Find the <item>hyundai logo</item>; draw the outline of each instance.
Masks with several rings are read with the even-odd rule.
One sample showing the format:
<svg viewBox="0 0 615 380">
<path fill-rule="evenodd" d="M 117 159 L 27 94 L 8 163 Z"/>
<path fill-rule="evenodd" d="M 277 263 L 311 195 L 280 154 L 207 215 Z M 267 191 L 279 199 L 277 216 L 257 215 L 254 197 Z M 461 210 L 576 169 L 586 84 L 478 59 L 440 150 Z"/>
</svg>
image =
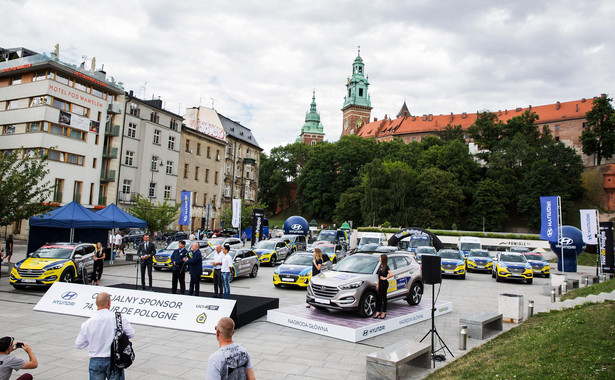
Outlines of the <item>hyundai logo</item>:
<svg viewBox="0 0 615 380">
<path fill-rule="evenodd" d="M 547 236 L 550 237 L 553 235 L 553 230 L 550 226 L 547 230 Z"/>
<path fill-rule="evenodd" d="M 321 286 L 321 290 L 326 290 L 326 286 Z"/>
<path fill-rule="evenodd" d="M 300 224 L 293 224 L 291 227 L 292 230 L 300 230 L 302 229 L 302 225 Z"/>
<path fill-rule="evenodd" d="M 65 300 L 71 300 L 77 297 L 77 293 L 73 291 L 67 291 L 61 295 L 61 298 Z"/>
<path fill-rule="evenodd" d="M 562 237 L 560 240 L 560 244 L 565 245 L 563 246 L 572 245 L 574 241 L 572 238 L 568 237 Z"/>
</svg>

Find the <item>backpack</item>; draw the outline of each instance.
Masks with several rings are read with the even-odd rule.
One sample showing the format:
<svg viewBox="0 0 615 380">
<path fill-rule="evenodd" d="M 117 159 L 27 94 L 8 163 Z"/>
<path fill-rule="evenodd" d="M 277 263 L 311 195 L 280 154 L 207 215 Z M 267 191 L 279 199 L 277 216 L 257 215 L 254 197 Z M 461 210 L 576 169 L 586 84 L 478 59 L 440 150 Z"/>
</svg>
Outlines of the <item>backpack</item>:
<svg viewBox="0 0 615 380">
<path fill-rule="evenodd" d="M 135 358 L 135 354 L 132 345 L 127 335 L 123 331 L 120 311 L 115 313 L 116 319 L 116 326 L 117 328 L 115 336 L 111 344 L 111 362 L 114 367 L 120 369 L 128 368 L 133 362 Z"/>
</svg>

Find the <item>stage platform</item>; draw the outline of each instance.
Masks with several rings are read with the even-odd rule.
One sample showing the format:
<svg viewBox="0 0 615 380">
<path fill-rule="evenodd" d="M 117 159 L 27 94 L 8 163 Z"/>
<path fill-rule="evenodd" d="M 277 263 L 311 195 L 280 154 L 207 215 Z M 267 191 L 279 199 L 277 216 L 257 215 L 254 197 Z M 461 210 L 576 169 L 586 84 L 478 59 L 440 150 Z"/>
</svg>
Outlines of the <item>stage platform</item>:
<svg viewBox="0 0 615 380">
<path fill-rule="evenodd" d="M 266 315 L 268 310 L 279 308 L 279 299 L 275 298 L 252 296 L 248 296 L 235 294 L 231 294 L 229 299 L 237 301 L 232 313 L 231 317 L 235 322 L 237 329 L 257 319 Z M 109 287 L 113 287 L 125 289 L 134 289 L 136 285 L 123 283 L 111 286 Z M 152 291 L 162 293 L 170 293 L 169 288 L 153 287 Z M 213 298 L 214 294 L 212 292 L 200 291 L 199 297 L 204 297 Z"/>
<path fill-rule="evenodd" d="M 402 328 L 431 318 L 431 299 L 423 298 L 422 302 L 415 306 L 410 306 L 404 301 L 389 302 L 387 314 L 385 319 L 361 318 L 356 313 L 340 311 L 319 310 L 312 307 L 307 309 L 304 304 L 267 311 L 267 321 L 289 327 L 352 342 L 357 342 Z M 436 301 L 436 316 L 452 312 L 452 302 L 446 301 Z"/>
</svg>

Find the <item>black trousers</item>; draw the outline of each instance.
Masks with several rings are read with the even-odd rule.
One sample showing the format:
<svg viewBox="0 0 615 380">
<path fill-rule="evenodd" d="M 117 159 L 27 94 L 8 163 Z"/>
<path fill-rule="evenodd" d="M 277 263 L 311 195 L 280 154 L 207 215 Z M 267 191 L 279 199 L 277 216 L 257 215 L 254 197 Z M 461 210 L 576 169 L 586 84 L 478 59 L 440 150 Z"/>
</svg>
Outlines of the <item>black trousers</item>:
<svg viewBox="0 0 615 380">
<path fill-rule="evenodd" d="M 176 294 L 177 288 L 177 284 L 179 281 L 180 290 L 181 294 L 185 294 L 186 287 L 185 284 L 185 271 L 177 271 L 173 270 L 172 273 L 172 294 Z"/>
<path fill-rule="evenodd" d="M 94 263 L 93 270 L 91 278 L 92 283 L 93 282 L 101 279 L 102 274 L 104 265 L 103 260 L 96 260 Z"/>
<path fill-rule="evenodd" d="M 378 290 L 378 295 L 376 307 L 378 312 L 386 312 L 387 310 L 387 299 L 388 281 L 379 281 Z"/>
<path fill-rule="evenodd" d="M 222 282 L 221 269 L 214 269 L 213 276 L 214 292 L 214 296 L 217 297 L 221 298 L 223 293 Z"/>
<path fill-rule="evenodd" d="M 152 262 L 143 262 L 139 265 L 141 265 L 141 276 L 142 288 L 145 288 L 145 275 L 146 269 L 147 267 L 147 272 L 149 279 L 149 288 L 152 288 Z"/>
<path fill-rule="evenodd" d="M 200 287 L 200 275 L 190 275 L 189 293 L 187 294 L 197 296 L 199 295 Z"/>
</svg>

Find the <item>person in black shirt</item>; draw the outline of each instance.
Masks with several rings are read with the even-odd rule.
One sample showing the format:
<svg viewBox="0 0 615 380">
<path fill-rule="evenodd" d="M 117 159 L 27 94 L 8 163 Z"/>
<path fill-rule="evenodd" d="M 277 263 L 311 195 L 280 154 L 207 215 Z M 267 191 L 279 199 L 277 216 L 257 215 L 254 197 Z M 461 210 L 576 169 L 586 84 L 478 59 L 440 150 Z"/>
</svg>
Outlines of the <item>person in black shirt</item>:
<svg viewBox="0 0 615 380">
<path fill-rule="evenodd" d="M 393 274 L 388 266 L 388 258 L 386 254 L 382 254 L 380 258 L 380 269 L 378 272 L 378 280 L 377 287 L 378 295 L 376 309 L 377 307 L 377 311 L 373 318 L 377 318 L 384 319 L 386 315 L 387 303 L 387 292 L 389 284 L 388 279 L 393 276 Z"/>
<path fill-rule="evenodd" d="M 321 272 L 323 260 L 322 257 L 322 253 L 320 248 L 315 248 L 314 251 L 314 258 L 312 261 L 312 272 L 311 276 L 313 277 L 317 275 Z M 307 304 L 305 308 L 310 308 L 311 305 Z"/>
<path fill-rule="evenodd" d="M 91 285 L 94 285 L 94 281 L 98 286 L 102 275 L 104 264 L 105 254 L 102 245 L 99 241 L 96 246 L 94 257 L 93 256 L 94 261 L 93 270 L 91 280 Z"/>
<path fill-rule="evenodd" d="M 151 236 L 145 234 L 143 238 L 144 242 L 138 247 L 137 254 L 140 259 L 142 290 L 146 290 L 145 283 L 145 277 L 146 269 L 149 279 L 149 290 L 152 290 L 152 274 L 153 256 L 155 255 L 156 251 L 155 245 L 149 241 Z"/>
<path fill-rule="evenodd" d="M 5 256 L 7 259 L 7 263 L 9 264 L 9 268 L 10 268 L 12 253 L 13 255 L 13 248 L 14 244 L 13 239 L 13 234 L 9 234 L 7 240 L 6 238 Z"/>
</svg>

